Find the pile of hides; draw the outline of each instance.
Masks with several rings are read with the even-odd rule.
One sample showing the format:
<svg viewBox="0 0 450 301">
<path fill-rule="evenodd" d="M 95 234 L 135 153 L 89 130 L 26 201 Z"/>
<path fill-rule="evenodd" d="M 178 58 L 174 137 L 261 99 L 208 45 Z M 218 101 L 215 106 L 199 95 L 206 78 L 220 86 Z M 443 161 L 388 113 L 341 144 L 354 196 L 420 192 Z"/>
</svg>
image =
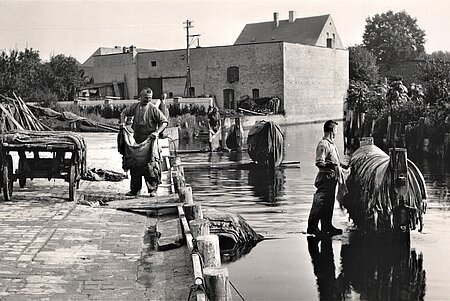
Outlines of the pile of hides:
<svg viewBox="0 0 450 301">
<path fill-rule="evenodd" d="M 76 151 L 78 159 L 81 165 L 81 174 L 84 174 L 86 167 L 86 145 L 83 137 L 77 133 L 71 132 L 41 131 L 31 131 L 17 130 L 2 134 L 1 138 L 3 143 L 7 143 L 10 145 L 15 145 L 22 146 L 29 149 L 46 149 L 55 151 L 58 149 L 62 149 L 65 151 Z"/>
<path fill-rule="evenodd" d="M 269 114 L 278 113 L 280 104 L 280 99 L 277 97 L 271 97 L 251 98 L 248 96 L 243 96 L 238 102 L 238 108 L 243 109 L 249 113 Z"/>
<path fill-rule="evenodd" d="M 248 148 L 248 152 L 251 159 L 259 165 L 271 167 L 277 167 L 282 163 L 283 159 L 284 136 L 282 130 L 275 122 L 262 120 L 258 122 L 250 129 L 247 140 Z"/>
<path fill-rule="evenodd" d="M 0 132 L 2 133 L 15 130 L 28 130 L 35 131 L 52 130 L 36 118 L 36 117 L 23 100 L 15 95 L 14 94 L 15 98 L 11 98 L 0 94 L 0 118 L 2 119 Z"/>
<path fill-rule="evenodd" d="M 255 232 L 245 220 L 243 217 L 238 214 L 232 212 L 210 208 L 210 209 L 203 209 L 204 218 L 209 220 L 210 224 L 210 233 L 215 234 L 219 236 L 220 246 L 221 252 L 231 260 L 235 260 L 247 253 L 259 242 L 263 240 L 263 236 Z"/>
<path fill-rule="evenodd" d="M 76 122 L 86 126 L 93 127 L 97 127 L 113 131 L 117 131 L 117 129 L 108 125 L 102 124 L 84 117 L 79 116 L 71 112 L 58 112 L 52 109 L 48 108 L 41 107 L 34 105 L 29 105 L 29 106 L 37 116 L 44 116 L 51 119 L 56 119 L 60 121 L 65 121 L 71 123 Z"/>
<path fill-rule="evenodd" d="M 117 182 L 121 181 L 126 178 L 125 174 L 109 170 L 105 170 L 101 169 L 92 168 L 88 170 L 85 173 L 82 178 L 83 180 L 94 181 L 108 181 Z"/>
<path fill-rule="evenodd" d="M 238 142 L 236 138 L 236 132 L 238 129 L 240 133 L 240 137 L 243 137 L 244 133 L 244 131 L 242 125 L 239 125 L 239 129 L 236 128 L 238 128 L 236 124 L 232 124 L 229 129 L 227 134 L 226 141 L 226 145 L 229 149 L 233 150 L 237 149 L 238 143 L 237 145 Z"/>
<path fill-rule="evenodd" d="M 338 199 L 341 206 L 347 209 L 350 217 L 360 230 L 380 232 L 389 231 L 393 229 L 393 211 L 399 205 L 395 195 L 391 166 L 390 161 L 390 157 L 375 145 L 365 145 L 357 149 L 353 155 L 349 163 L 351 168 L 351 172 L 344 185 L 340 185 L 338 193 Z M 418 224 L 421 232 L 423 225 L 423 215 L 426 209 L 426 202 L 424 201 L 427 197 L 425 182 L 422 173 L 412 161 L 407 160 L 407 196 L 404 205 L 409 209 L 410 225 L 410 229 L 414 230 Z"/>
<path fill-rule="evenodd" d="M 160 148 L 158 143 L 158 139 L 154 139 L 150 137 L 138 145 L 135 140 L 131 131 L 126 126 L 122 126 L 118 134 L 117 141 L 119 153 L 123 156 L 122 168 L 126 171 L 131 169 L 138 168 L 138 169 L 147 168 L 151 175 L 152 176 L 160 179 L 161 174 L 160 161 L 161 161 L 160 154 Z"/>
</svg>

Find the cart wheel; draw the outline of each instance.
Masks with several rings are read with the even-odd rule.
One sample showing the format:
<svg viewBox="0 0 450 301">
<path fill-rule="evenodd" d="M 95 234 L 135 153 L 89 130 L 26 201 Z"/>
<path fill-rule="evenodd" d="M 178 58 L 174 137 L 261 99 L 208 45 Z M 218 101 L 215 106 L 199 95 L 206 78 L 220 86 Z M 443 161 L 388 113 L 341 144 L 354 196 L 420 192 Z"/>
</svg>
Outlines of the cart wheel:
<svg viewBox="0 0 450 301">
<path fill-rule="evenodd" d="M 3 190 L 4 200 L 6 201 L 10 201 L 12 196 L 13 188 L 13 168 L 12 159 L 11 155 L 7 155 L 4 162 L 2 167 L 3 171 L 2 173 L 3 177 Z"/>
<path fill-rule="evenodd" d="M 24 188 L 26 184 L 26 177 L 24 169 L 25 169 L 24 166 L 26 161 L 24 159 L 20 158 L 19 159 L 19 175 L 18 180 L 19 178 L 19 184 L 20 188 Z"/>
<path fill-rule="evenodd" d="M 76 174 L 76 166 L 73 164 L 70 165 L 69 184 L 69 197 L 70 201 L 74 201 L 76 197 L 76 189 L 77 181 L 75 180 Z"/>
</svg>

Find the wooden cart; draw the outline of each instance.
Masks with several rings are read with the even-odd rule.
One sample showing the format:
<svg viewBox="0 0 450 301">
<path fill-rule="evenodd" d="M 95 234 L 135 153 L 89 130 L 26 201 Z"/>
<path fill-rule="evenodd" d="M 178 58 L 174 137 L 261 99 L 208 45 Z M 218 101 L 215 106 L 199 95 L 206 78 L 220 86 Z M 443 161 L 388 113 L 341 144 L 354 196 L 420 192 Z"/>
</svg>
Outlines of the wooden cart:
<svg viewBox="0 0 450 301">
<path fill-rule="evenodd" d="M 5 201 L 11 200 L 13 189 L 13 182 L 19 179 L 19 185 L 22 189 L 26 184 L 26 179 L 43 178 L 51 179 L 54 178 L 60 178 L 69 183 L 69 199 L 73 202 L 76 198 L 76 190 L 79 186 L 79 182 L 86 169 L 86 149 L 83 137 L 78 134 L 70 132 L 20 131 L 15 131 L 1 135 L 1 172 L 0 177 Z M 17 152 L 19 157 L 18 168 L 14 173 L 12 152 Z M 48 154 L 45 158 L 40 156 L 44 152 Z"/>
</svg>

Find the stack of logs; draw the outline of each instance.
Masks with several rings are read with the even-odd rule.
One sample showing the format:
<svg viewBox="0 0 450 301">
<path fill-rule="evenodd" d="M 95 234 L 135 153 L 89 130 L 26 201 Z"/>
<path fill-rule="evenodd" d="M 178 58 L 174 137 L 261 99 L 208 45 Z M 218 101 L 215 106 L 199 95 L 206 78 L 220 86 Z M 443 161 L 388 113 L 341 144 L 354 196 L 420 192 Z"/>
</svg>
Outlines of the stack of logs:
<svg viewBox="0 0 450 301">
<path fill-rule="evenodd" d="M 37 131 L 52 130 L 47 126 L 37 119 L 37 118 L 31 111 L 23 100 L 19 97 L 14 94 L 14 99 L 0 94 L 0 133 L 4 133 L 13 130 L 28 130 Z"/>
</svg>

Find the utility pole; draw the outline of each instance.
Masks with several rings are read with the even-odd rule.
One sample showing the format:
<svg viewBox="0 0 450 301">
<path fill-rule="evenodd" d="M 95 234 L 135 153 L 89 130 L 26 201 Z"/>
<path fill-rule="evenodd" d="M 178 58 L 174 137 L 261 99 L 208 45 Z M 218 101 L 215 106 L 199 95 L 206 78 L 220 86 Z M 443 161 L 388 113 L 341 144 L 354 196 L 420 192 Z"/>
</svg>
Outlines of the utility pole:
<svg viewBox="0 0 450 301">
<path fill-rule="evenodd" d="M 186 81 L 184 93 L 184 97 L 191 97 L 190 92 L 191 88 L 190 57 L 190 47 L 192 43 L 196 38 L 197 40 L 197 44 L 199 48 L 199 34 L 193 35 L 189 34 L 189 29 L 194 27 L 191 23 L 195 21 L 186 20 L 186 21 L 182 23 L 185 24 L 186 32 L 186 62 L 187 68 Z M 190 39 L 194 37 L 194 40 Z"/>
</svg>

